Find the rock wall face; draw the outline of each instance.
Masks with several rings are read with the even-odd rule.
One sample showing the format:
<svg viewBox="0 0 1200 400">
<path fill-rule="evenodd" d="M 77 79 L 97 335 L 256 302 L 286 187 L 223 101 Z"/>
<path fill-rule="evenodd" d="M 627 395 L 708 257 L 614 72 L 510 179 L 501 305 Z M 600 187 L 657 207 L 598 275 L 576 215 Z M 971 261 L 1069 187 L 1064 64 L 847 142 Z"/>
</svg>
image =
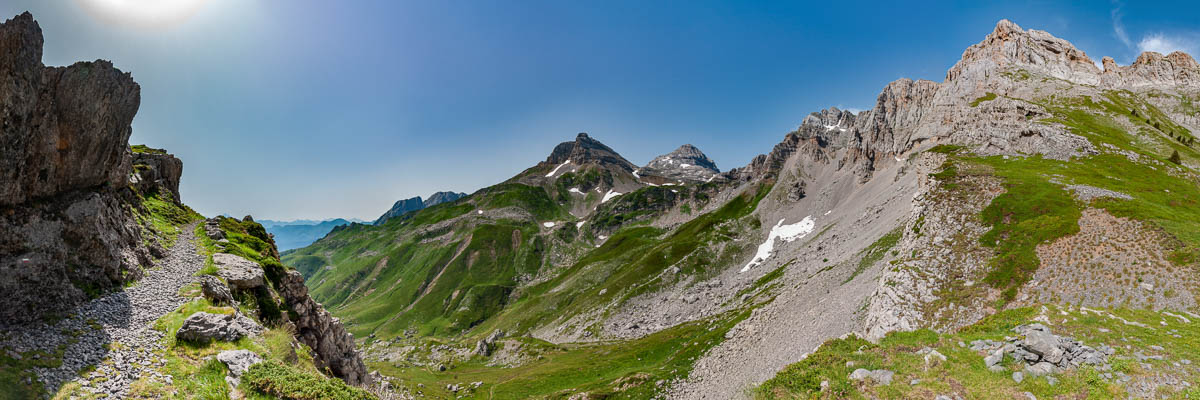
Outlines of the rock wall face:
<svg viewBox="0 0 1200 400">
<path fill-rule="evenodd" d="M 68 67 L 44 67 L 41 61 L 43 39 L 41 29 L 27 12 L 0 24 L 0 277 L 0 322 L 20 322 L 72 308 L 92 295 L 140 276 L 140 265 L 149 265 L 149 251 L 141 245 L 140 231 L 127 204 L 134 196 L 126 187 L 132 158 L 127 142 L 131 132 L 130 124 L 139 107 L 139 87 L 128 74 L 115 69 L 108 61 L 80 62 Z"/>
<path fill-rule="evenodd" d="M 41 62 L 43 40 L 40 28 L 30 14 L 26 13 L 0 24 L 0 156 L 0 206 L 9 206 L 69 191 L 107 185 L 119 186 L 125 182 L 130 166 L 128 143 L 132 122 L 140 103 L 140 88 L 128 73 L 122 73 L 106 61 L 80 62 L 67 67 L 44 67 Z"/>
<path fill-rule="evenodd" d="M 132 160 L 134 173 L 130 178 L 133 184 L 146 188 L 156 185 L 170 192 L 174 201 L 180 203 L 179 187 L 183 169 L 183 162 L 172 155 L 163 153 L 134 153 Z M 138 190 L 144 192 L 146 190 Z"/>
<path fill-rule="evenodd" d="M 282 278 L 280 293 L 296 316 L 292 320 L 296 328 L 296 336 L 313 350 L 315 362 L 319 368 L 327 368 L 336 377 L 343 379 L 346 383 L 357 386 L 365 386 L 371 384 L 371 379 L 361 357 L 355 348 L 354 340 L 341 323 L 308 295 L 308 290 L 304 283 L 304 278 L 299 271 L 289 270 Z"/>
</svg>

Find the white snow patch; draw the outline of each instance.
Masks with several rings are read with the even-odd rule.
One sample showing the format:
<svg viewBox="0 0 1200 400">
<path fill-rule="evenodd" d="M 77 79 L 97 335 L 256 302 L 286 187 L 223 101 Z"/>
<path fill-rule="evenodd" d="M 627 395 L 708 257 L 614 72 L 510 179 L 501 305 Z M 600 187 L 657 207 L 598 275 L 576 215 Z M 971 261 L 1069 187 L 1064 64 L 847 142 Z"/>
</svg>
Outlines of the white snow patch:
<svg viewBox="0 0 1200 400">
<path fill-rule="evenodd" d="M 772 229 L 766 241 L 759 246 L 755 257 L 738 273 L 743 273 L 755 266 L 760 264 L 770 257 L 773 250 L 776 239 L 781 239 L 787 242 L 791 242 L 797 239 L 802 238 L 812 231 L 815 227 L 815 223 L 811 216 L 807 216 L 799 222 L 793 224 L 785 225 L 783 223 L 785 219 L 781 219 Z"/>
<path fill-rule="evenodd" d="M 904 160 L 904 159 L 898 156 L 894 156 L 895 160 L 899 162 L 903 162 Z"/>
<path fill-rule="evenodd" d="M 556 223 L 554 222 L 544 222 L 542 225 L 547 228 L 549 228 L 554 227 Z"/>
<path fill-rule="evenodd" d="M 584 192 L 577 188 L 571 188 L 570 187 L 569 192 L 579 194 L 584 194 Z"/>
<path fill-rule="evenodd" d="M 566 160 L 565 162 L 555 167 L 551 172 L 546 175 L 546 177 L 551 177 L 555 175 L 559 170 L 560 169 L 565 166 L 571 162 L 570 160 Z"/>
<path fill-rule="evenodd" d="M 823 214 L 826 215 L 828 215 L 833 211 L 831 210 L 827 211 Z"/>
<path fill-rule="evenodd" d="M 691 164 L 683 163 L 681 163 L 680 166 L 682 168 L 688 168 L 692 166 Z"/>
<path fill-rule="evenodd" d="M 634 178 L 640 179 L 640 177 L 639 173 L 640 169 L 635 169 L 632 174 L 636 177 Z"/>
<path fill-rule="evenodd" d="M 601 203 L 604 203 L 615 197 L 622 195 L 622 193 L 617 192 L 610 190 L 603 196 Z"/>
<path fill-rule="evenodd" d="M 609 237 L 604 235 L 600 235 L 597 237 L 601 240 L 605 240 Z"/>
<path fill-rule="evenodd" d="M 580 228 L 584 225 L 586 221 L 580 221 L 576 223 L 576 227 L 579 228 Z"/>
<path fill-rule="evenodd" d="M 711 175 L 706 181 L 706 183 L 708 183 L 715 179 L 716 175 Z"/>
<path fill-rule="evenodd" d="M 672 189 L 671 192 L 676 193 L 678 193 L 678 190 Z"/>
<path fill-rule="evenodd" d="M 477 210 L 477 214 L 480 215 L 484 214 L 483 213 L 483 210 Z"/>
</svg>

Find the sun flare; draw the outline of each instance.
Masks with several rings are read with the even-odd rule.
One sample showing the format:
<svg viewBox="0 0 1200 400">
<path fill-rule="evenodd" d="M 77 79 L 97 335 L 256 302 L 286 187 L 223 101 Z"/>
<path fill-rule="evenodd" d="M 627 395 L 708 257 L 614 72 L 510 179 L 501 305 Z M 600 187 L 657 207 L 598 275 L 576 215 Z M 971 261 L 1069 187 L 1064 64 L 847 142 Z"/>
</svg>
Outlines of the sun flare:
<svg viewBox="0 0 1200 400">
<path fill-rule="evenodd" d="M 170 27 L 175 26 L 192 17 L 208 0 L 76 0 L 88 13 L 101 20 L 116 25 L 155 28 Z"/>
</svg>

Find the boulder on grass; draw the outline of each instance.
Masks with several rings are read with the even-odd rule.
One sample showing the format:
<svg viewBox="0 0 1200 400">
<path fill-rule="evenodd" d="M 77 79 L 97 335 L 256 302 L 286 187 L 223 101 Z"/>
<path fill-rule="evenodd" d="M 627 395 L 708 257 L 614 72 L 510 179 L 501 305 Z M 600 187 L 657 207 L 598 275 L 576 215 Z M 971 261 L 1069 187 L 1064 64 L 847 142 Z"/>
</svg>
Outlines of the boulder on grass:
<svg viewBox="0 0 1200 400">
<path fill-rule="evenodd" d="M 264 328 L 242 314 L 216 314 L 204 312 L 197 312 L 188 317 L 176 333 L 176 339 L 181 340 L 201 343 L 205 343 L 215 340 L 231 342 L 246 336 L 261 334 Z"/>
<path fill-rule="evenodd" d="M 224 253 L 218 253 L 213 255 L 213 261 L 218 267 L 218 274 L 228 282 L 231 289 L 236 290 L 246 290 L 255 288 L 264 284 L 264 272 L 260 265 L 255 262 L 236 255 Z"/>
</svg>

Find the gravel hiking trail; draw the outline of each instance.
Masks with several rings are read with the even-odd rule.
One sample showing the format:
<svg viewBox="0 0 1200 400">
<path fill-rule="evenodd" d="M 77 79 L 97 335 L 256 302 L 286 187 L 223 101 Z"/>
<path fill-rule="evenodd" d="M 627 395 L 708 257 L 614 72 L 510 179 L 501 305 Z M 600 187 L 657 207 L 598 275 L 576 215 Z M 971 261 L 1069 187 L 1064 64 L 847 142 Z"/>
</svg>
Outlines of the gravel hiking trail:
<svg viewBox="0 0 1200 400">
<path fill-rule="evenodd" d="M 110 398 L 126 397 L 131 383 L 143 378 L 170 384 L 173 378 L 158 371 L 164 364 L 163 333 L 152 328 L 154 321 L 189 301 L 178 294 L 182 287 L 199 279 L 193 275 L 205 265 L 205 257 L 195 245 L 194 223 L 182 228 L 175 244 L 168 251 L 168 255 L 146 270 L 143 278 L 123 290 L 106 294 L 78 307 L 67 317 L 57 321 L 33 323 L 0 329 L 0 350 L 11 356 L 46 357 L 34 351 L 46 354 L 62 354 L 60 365 L 53 367 L 35 367 L 34 371 L 46 392 L 52 395 L 72 381 L 79 383 L 83 394 L 106 395 Z M 84 369 L 92 370 L 79 376 Z"/>
</svg>

